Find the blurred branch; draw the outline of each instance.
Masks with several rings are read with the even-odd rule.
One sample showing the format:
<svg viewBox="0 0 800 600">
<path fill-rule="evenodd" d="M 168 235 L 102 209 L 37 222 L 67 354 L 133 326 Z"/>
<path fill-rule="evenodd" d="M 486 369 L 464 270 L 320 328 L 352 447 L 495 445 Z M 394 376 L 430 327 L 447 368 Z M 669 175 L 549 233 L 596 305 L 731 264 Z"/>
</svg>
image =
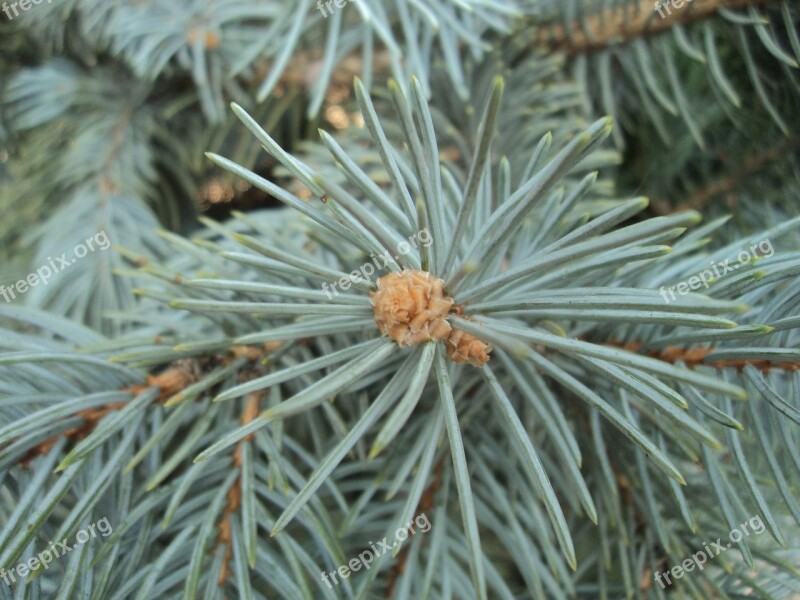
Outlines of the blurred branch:
<svg viewBox="0 0 800 600">
<path fill-rule="evenodd" d="M 740 163 L 731 168 L 725 170 L 729 174 L 695 191 L 682 203 L 675 207 L 665 200 L 656 201 L 652 205 L 654 212 L 660 215 L 665 215 L 684 210 L 700 210 L 717 197 L 731 192 L 737 188 L 742 181 L 764 170 L 776 162 L 784 158 L 788 152 L 797 147 L 800 137 L 791 137 L 783 140 L 777 145 L 762 151 L 747 154 Z"/>
<path fill-rule="evenodd" d="M 581 53 L 597 51 L 612 45 L 624 44 L 635 38 L 654 35 L 667 31 L 677 24 L 688 24 L 703 20 L 714 16 L 719 8 L 738 9 L 773 2 L 775 0 L 690 0 L 680 8 L 670 7 L 671 13 L 660 17 L 655 8 L 659 5 L 668 6 L 670 1 L 639 0 L 638 4 L 628 4 L 607 9 L 599 13 L 575 20 L 567 27 L 557 24 L 549 28 L 542 28 L 538 43 L 556 49 L 564 50 L 570 56 Z"/>
</svg>

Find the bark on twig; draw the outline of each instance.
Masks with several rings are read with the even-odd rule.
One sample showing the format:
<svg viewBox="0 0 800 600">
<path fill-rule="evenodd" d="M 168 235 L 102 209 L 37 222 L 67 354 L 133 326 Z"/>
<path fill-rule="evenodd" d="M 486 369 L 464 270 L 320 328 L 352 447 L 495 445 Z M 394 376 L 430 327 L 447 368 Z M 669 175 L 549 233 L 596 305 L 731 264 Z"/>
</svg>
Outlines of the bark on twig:
<svg viewBox="0 0 800 600">
<path fill-rule="evenodd" d="M 551 28 L 544 28 L 539 40 L 539 44 L 562 50 L 571 55 L 601 50 L 611 45 L 622 44 L 636 38 L 650 36 L 670 30 L 675 24 L 687 24 L 703 20 L 714 16 L 719 8 L 739 9 L 768 3 L 773 0 L 696 0 L 685 2 L 680 9 L 668 4 L 671 14 L 667 14 L 666 9 L 662 9 L 663 19 L 656 10 L 654 0 L 640 0 L 638 4 L 610 8 L 600 13 L 589 15 L 568 25 L 555 25 Z M 660 0 L 659 5 L 666 1 Z"/>
</svg>

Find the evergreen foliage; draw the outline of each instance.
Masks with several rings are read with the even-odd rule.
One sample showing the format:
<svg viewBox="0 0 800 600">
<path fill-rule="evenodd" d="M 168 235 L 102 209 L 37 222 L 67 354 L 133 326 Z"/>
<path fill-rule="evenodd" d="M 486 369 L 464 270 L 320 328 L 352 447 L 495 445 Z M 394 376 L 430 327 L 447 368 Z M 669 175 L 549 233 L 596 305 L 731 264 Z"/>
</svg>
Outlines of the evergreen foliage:
<svg viewBox="0 0 800 600">
<path fill-rule="evenodd" d="M 5 51 L 0 60 L 0 283 L 19 292 L 0 304 L 0 572 L 0 598 L 664 598 L 792 598 L 800 596 L 800 211 L 800 164 L 798 160 L 800 19 L 791 1 L 692 0 L 662 19 L 649 1 L 519 0 L 357 0 L 321 9 L 304 2 L 53 0 L 0 20 Z M 114 249 L 93 251 L 24 293 L 14 284 L 103 231 Z M 674 568 L 756 518 L 763 528 L 678 578 Z M 384 554 L 374 549 L 422 514 L 431 525 Z M 64 539 L 75 549 L 47 565 L 16 568 Z M 105 518 L 114 531 L 82 543 L 79 534 Z M 373 563 L 344 577 L 340 569 L 371 548 Z"/>
</svg>

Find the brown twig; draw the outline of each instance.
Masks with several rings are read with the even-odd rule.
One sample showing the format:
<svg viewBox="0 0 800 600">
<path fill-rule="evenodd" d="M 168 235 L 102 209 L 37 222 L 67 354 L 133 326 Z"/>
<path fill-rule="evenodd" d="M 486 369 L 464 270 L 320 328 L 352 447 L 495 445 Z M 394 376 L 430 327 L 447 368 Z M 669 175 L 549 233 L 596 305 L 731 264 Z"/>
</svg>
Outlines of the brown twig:
<svg viewBox="0 0 800 600">
<path fill-rule="evenodd" d="M 175 361 L 169 368 L 157 375 L 148 375 L 146 384 L 136 384 L 123 389 L 135 396 L 153 387 L 160 388 L 156 404 L 162 404 L 170 398 L 198 380 L 209 366 L 215 367 L 237 358 L 245 358 L 252 362 L 260 360 L 265 354 L 280 347 L 283 342 L 271 342 L 260 348 L 248 346 L 233 346 L 228 354 L 211 357 L 207 363 L 196 359 L 183 359 Z M 47 454 L 57 441 L 65 437 L 69 440 L 81 440 L 88 436 L 105 416 L 126 406 L 126 402 L 108 403 L 101 407 L 77 412 L 72 416 L 84 419 L 82 424 L 55 435 L 32 447 L 19 463 L 26 469 L 32 460 L 42 455 Z"/>
<path fill-rule="evenodd" d="M 653 202 L 653 209 L 660 214 L 669 214 L 689 209 L 699 210 L 706 206 L 709 202 L 718 197 L 735 191 L 742 181 L 761 172 L 782 159 L 799 143 L 800 137 L 784 138 L 780 143 L 770 148 L 746 155 L 739 164 L 731 168 L 726 169 L 730 174 L 715 181 L 706 186 L 695 191 L 681 204 L 676 207 L 671 207 L 668 202 Z"/>
<path fill-rule="evenodd" d="M 572 22 L 568 26 L 558 25 L 548 28 L 543 28 L 538 40 L 538 44 L 561 50 L 570 56 L 582 53 L 597 51 L 612 45 L 624 44 L 636 38 L 649 36 L 665 32 L 677 24 L 688 24 L 712 17 L 719 8 L 738 9 L 767 3 L 772 0 L 694 0 L 680 8 L 670 6 L 671 14 L 665 14 L 662 19 L 654 7 L 654 0 L 642 0 L 632 8 L 628 5 L 617 6 Z"/>
<path fill-rule="evenodd" d="M 423 492 L 415 512 L 416 515 L 429 513 L 433 510 L 435 502 L 435 496 L 441 485 L 444 459 L 443 456 L 436 464 L 433 470 L 434 475 L 432 481 Z M 392 598 L 394 591 L 396 585 L 405 570 L 409 554 L 410 545 L 406 545 L 401 551 L 393 568 L 387 578 L 387 598 Z"/>
<path fill-rule="evenodd" d="M 800 370 L 800 363 L 777 362 L 758 359 L 728 359 L 705 362 L 706 358 L 715 352 L 716 348 L 712 347 L 708 348 L 697 347 L 687 348 L 669 346 L 663 349 L 652 350 L 646 354 L 661 361 L 671 363 L 683 362 L 688 368 L 693 369 L 700 365 L 709 366 L 717 369 L 734 368 L 741 370 L 748 365 L 755 367 L 766 373 L 773 369 L 792 371 Z M 636 342 L 618 342 L 611 340 L 608 345 L 621 348 L 633 352 L 638 352 L 643 344 Z"/>
<path fill-rule="evenodd" d="M 224 585 L 231 573 L 230 564 L 233 555 L 232 542 L 232 516 L 239 511 L 241 504 L 241 476 L 239 476 L 228 491 L 227 503 L 218 526 L 217 548 L 224 545 L 225 552 L 217 582 L 220 587 Z M 260 411 L 260 402 L 266 392 L 260 391 L 249 394 L 246 398 L 245 405 L 240 420 L 241 425 L 247 425 L 257 417 Z M 254 434 L 250 434 L 238 443 L 233 453 L 233 463 L 238 470 L 242 467 L 242 454 L 244 445 L 254 438 Z"/>
<path fill-rule="evenodd" d="M 31 448 L 22 459 L 20 463 L 24 468 L 28 468 L 30 462 L 39 456 L 47 454 L 57 441 L 63 438 L 76 441 L 81 440 L 88 436 L 105 416 L 127 406 L 127 402 L 114 402 L 97 408 L 80 411 L 72 416 L 82 418 L 84 422 L 80 425 L 55 435 Z M 135 396 L 152 387 L 161 388 L 156 403 L 163 403 L 170 397 L 192 383 L 196 380 L 196 370 L 192 361 L 178 361 L 171 367 L 158 375 L 148 375 L 146 384 L 137 384 L 124 389 Z"/>
</svg>

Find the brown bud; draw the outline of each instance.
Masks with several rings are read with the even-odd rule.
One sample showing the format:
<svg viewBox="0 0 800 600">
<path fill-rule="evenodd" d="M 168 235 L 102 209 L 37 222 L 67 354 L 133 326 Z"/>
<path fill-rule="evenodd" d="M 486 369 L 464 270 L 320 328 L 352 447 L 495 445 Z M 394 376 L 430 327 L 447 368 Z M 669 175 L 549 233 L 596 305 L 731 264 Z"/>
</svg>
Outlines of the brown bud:
<svg viewBox="0 0 800 600">
<path fill-rule="evenodd" d="M 426 272 L 406 269 L 400 272 L 391 273 L 377 280 L 377 291 L 371 293 L 372 303 L 374 307 L 376 323 L 383 334 L 391 337 L 401 346 L 408 346 L 431 340 L 437 341 L 446 338 L 452 329 L 446 318 L 453 304 L 453 299 L 444 295 L 444 282 Z"/>
<path fill-rule="evenodd" d="M 454 328 L 445 343 L 449 358 L 454 362 L 459 363 L 468 363 L 477 367 L 481 366 L 490 360 L 489 353 L 493 349 L 490 345 L 471 334 Z"/>
<path fill-rule="evenodd" d="M 449 358 L 457 363 L 468 363 L 474 366 L 481 366 L 489 360 L 490 345 L 471 334 L 453 328 L 447 320 L 449 313 L 461 315 L 463 307 L 455 305 L 453 298 L 444 295 L 444 281 L 424 271 L 406 269 L 381 277 L 377 282 L 377 290 L 371 294 L 376 323 L 383 334 L 391 337 L 401 346 L 408 346 L 431 340 L 436 341 L 445 340 L 445 345 Z"/>
</svg>

